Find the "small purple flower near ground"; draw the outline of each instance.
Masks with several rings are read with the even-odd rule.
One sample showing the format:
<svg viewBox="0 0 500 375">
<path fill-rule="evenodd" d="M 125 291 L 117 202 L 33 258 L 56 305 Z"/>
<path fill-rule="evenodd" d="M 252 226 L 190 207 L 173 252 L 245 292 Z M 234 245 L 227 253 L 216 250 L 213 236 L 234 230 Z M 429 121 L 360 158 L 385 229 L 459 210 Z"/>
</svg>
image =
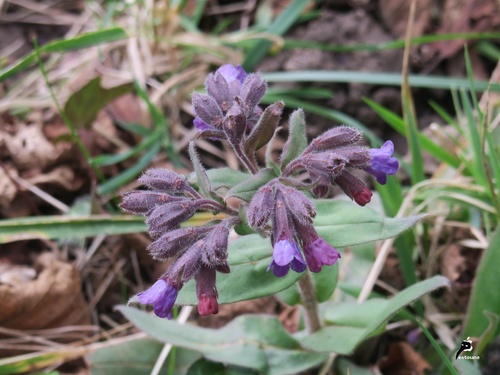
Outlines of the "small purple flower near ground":
<svg viewBox="0 0 500 375">
<path fill-rule="evenodd" d="M 274 246 L 272 261 L 267 270 L 273 269 L 273 274 L 277 277 L 282 277 L 286 276 L 290 268 L 296 272 L 300 273 L 305 271 L 307 267 L 306 263 L 300 251 L 296 242 L 284 239 L 276 242 Z"/>
<path fill-rule="evenodd" d="M 141 304 L 153 304 L 154 312 L 158 317 L 171 319 L 172 317 L 171 311 L 173 307 L 178 294 L 178 289 L 170 284 L 169 284 L 167 280 L 160 278 L 147 290 L 137 295 L 138 299 Z"/>
<path fill-rule="evenodd" d="M 394 175 L 397 171 L 399 167 L 399 161 L 394 157 L 392 157 L 394 150 L 394 144 L 390 141 L 386 141 L 381 148 L 374 148 L 369 150 L 371 157 L 370 167 L 365 168 L 365 171 L 373 175 L 380 184 L 385 184 L 387 181 L 387 175 Z"/>
</svg>

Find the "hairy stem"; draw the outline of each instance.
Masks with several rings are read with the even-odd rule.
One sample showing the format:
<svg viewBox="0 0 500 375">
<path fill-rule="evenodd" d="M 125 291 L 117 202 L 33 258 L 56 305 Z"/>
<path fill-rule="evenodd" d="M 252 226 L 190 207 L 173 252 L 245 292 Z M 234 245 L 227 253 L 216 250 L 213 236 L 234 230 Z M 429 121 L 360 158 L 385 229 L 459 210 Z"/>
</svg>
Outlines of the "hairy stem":
<svg viewBox="0 0 500 375">
<path fill-rule="evenodd" d="M 310 272 L 306 271 L 305 275 L 300 279 L 299 278 L 298 284 L 301 295 L 305 313 L 305 321 L 307 330 L 309 334 L 311 334 L 317 331 L 321 328 L 321 325 L 318 308 L 318 304 L 316 300 L 316 296 L 315 289 L 312 278 Z"/>
</svg>

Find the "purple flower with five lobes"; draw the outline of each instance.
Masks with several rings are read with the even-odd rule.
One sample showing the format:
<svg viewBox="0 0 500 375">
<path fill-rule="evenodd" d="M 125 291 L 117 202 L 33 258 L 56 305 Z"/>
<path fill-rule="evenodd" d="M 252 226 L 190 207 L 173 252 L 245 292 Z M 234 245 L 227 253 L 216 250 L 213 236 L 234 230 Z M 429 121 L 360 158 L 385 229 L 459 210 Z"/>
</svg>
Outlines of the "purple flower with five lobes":
<svg viewBox="0 0 500 375">
<path fill-rule="evenodd" d="M 373 175 L 380 184 L 385 184 L 387 181 L 387 175 L 394 175 L 397 171 L 399 167 L 399 161 L 394 157 L 392 157 L 394 150 L 394 145 L 392 141 L 386 141 L 381 148 L 373 148 L 369 150 L 371 158 L 370 165 L 363 170 Z"/>
<path fill-rule="evenodd" d="M 166 278 L 160 278 L 147 290 L 138 294 L 137 297 L 141 304 L 153 304 L 154 312 L 158 317 L 171 319 L 172 317 L 171 311 L 174 305 L 180 288 L 171 283 Z"/>
<path fill-rule="evenodd" d="M 268 267 L 268 272 L 271 268 L 275 277 L 285 277 L 288 273 L 290 268 L 296 272 L 300 273 L 305 271 L 307 267 L 306 263 L 301 253 L 297 244 L 294 240 L 287 239 L 283 239 L 274 243 L 273 255 L 272 256 L 272 261 Z"/>
</svg>

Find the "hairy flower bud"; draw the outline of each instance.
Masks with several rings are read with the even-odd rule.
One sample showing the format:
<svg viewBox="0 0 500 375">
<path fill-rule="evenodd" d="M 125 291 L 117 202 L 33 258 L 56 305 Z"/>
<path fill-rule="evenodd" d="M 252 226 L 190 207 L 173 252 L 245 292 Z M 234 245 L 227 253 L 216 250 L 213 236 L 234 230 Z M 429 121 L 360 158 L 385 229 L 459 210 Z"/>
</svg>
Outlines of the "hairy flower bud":
<svg viewBox="0 0 500 375">
<path fill-rule="evenodd" d="M 183 193 L 188 187 L 187 182 L 183 176 L 181 176 L 174 172 L 167 169 L 161 168 L 153 168 L 146 171 L 138 180 L 140 182 L 150 188 L 156 190 L 158 190 L 169 193 Z"/>
<path fill-rule="evenodd" d="M 282 184 L 277 184 L 276 186 L 281 192 L 284 199 L 284 202 L 287 207 L 289 211 L 295 219 L 305 223 L 312 223 L 312 219 L 316 216 L 315 208 L 313 204 L 307 196 L 293 187 L 286 186 Z"/>
<path fill-rule="evenodd" d="M 306 149 L 303 153 L 325 151 L 342 147 L 347 146 L 356 142 L 361 138 L 361 133 L 357 129 L 345 126 L 340 126 L 331 129 L 323 133 L 319 136 L 314 139 Z"/>
<path fill-rule="evenodd" d="M 166 232 L 176 228 L 183 222 L 193 216 L 197 209 L 196 200 L 186 200 L 179 202 L 174 202 L 158 206 L 150 213 L 146 220 L 146 224 L 148 225 L 148 231 L 153 238 L 157 238 Z"/>
<path fill-rule="evenodd" d="M 244 110 L 247 117 L 253 112 L 254 107 L 258 105 L 260 101 L 265 94 L 267 86 L 266 82 L 262 78 L 260 74 L 249 74 L 243 83 L 240 92 L 238 96 L 243 102 Z"/>
<path fill-rule="evenodd" d="M 205 82 L 205 86 L 208 94 L 216 101 L 222 111 L 225 112 L 230 108 L 234 99 L 234 95 L 232 95 L 229 84 L 224 76 L 218 71 L 217 72 L 209 74 Z"/>
<path fill-rule="evenodd" d="M 335 182 L 344 192 L 348 196 L 361 206 L 364 206 L 371 201 L 372 193 L 361 180 L 344 170 L 340 175 L 336 177 Z"/>
<path fill-rule="evenodd" d="M 247 215 L 247 219 L 248 223 L 251 227 L 264 228 L 270 218 L 271 214 L 273 210 L 274 203 L 273 196 L 273 188 L 268 183 L 259 189 L 254 195 L 252 199 L 248 208 Z"/>
<path fill-rule="evenodd" d="M 227 252 L 229 232 L 228 228 L 222 225 L 217 225 L 208 229 L 211 229 L 204 239 L 205 245 L 203 259 L 206 264 L 212 266 L 226 264 L 228 255 Z"/>
<path fill-rule="evenodd" d="M 146 214 L 156 207 L 156 205 L 185 200 L 186 199 L 182 197 L 172 196 L 168 194 L 159 192 L 152 191 L 138 190 L 134 190 L 136 191 L 131 191 L 124 194 L 122 202 L 120 206 L 123 210 L 135 214 Z"/>
<path fill-rule="evenodd" d="M 179 254 L 188 247 L 192 245 L 204 235 L 209 232 L 210 228 L 202 227 L 195 228 L 193 227 L 189 227 L 185 228 L 181 228 L 165 233 L 148 247 L 148 251 L 154 259 L 162 261 Z"/>
<path fill-rule="evenodd" d="M 205 94 L 201 94 L 194 92 L 192 96 L 193 109 L 197 117 L 201 119 L 204 123 L 208 125 L 219 129 L 222 124 L 224 116 L 216 101 L 210 96 Z"/>
</svg>

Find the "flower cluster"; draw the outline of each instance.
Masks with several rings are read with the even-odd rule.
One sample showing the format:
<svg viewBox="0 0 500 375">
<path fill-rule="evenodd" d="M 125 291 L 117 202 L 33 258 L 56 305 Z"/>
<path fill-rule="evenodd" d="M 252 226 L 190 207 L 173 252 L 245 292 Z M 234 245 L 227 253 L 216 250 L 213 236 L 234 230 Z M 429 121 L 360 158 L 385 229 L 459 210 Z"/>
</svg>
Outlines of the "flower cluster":
<svg viewBox="0 0 500 375">
<path fill-rule="evenodd" d="M 229 230 L 245 217 L 248 225 L 263 236 L 270 236 L 273 247 L 272 260 L 268 268 L 277 278 L 287 275 L 290 269 L 298 273 L 306 271 L 320 272 L 323 266 L 332 266 L 340 257 L 339 252 L 317 233 L 313 225 L 316 209 L 307 192 L 316 197 L 324 197 L 335 184 L 362 207 L 370 202 L 372 194 L 366 185 L 351 172 L 355 169 L 363 170 L 373 175 L 379 183 L 385 184 L 387 175 L 395 174 L 399 166 L 397 159 L 392 156 L 394 149 L 392 142 L 388 141 L 381 148 L 369 149 L 358 144 L 362 134 L 354 128 L 340 126 L 327 131 L 315 139 L 298 154 L 288 152 L 295 146 L 290 137 L 283 152 L 280 173 L 262 182 L 248 203 L 242 202 L 239 212 L 227 206 L 223 197 L 213 190 L 208 175 L 201 165 L 193 142 L 190 146 L 190 155 L 196 171 L 198 190 L 191 186 L 184 177 L 165 169 L 150 169 L 138 180 L 149 189 L 125 193 L 121 206 L 124 211 L 145 216 L 149 234 L 154 240 L 148 249 L 153 258 L 162 261 L 172 258 L 173 262 L 165 274 L 148 290 L 137 295 L 140 303 L 153 305 L 156 315 L 171 318 L 171 312 L 181 288 L 191 279 L 195 279 L 199 313 L 203 315 L 218 313 L 216 272 L 228 273 L 227 253 Z M 277 102 L 263 110 L 258 106 L 266 91 L 266 84 L 259 74 L 247 74 L 240 66 L 224 65 L 205 80 L 206 94 L 193 93 L 194 124 L 200 131 L 198 137 L 228 141 L 243 166 L 250 172 L 249 180 L 258 175 L 260 169 L 254 153 L 271 140 L 278 125 L 284 102 Z M 213 220 L 200 227 L 180 227 L 181 223 L 191 218 L 198 211 L 223 212 L 224 220 Z M 304 179 L 304 171 L 309 178 Z M 293 156 L 283 158 L 284 154 Z"/>
<path fill-rule="evenodd" d="M 147 248 L 153 258 L 161 261 L 176 258 L 168 270 L 149 290 L 138 295 L 138 300 L 144 304 L 153 304 L 156 315 L 171 318 L 171 311 L 179 291 L 188 280 L 195 278 L 198 301 L 198 311 L 203 315 L 218 313 L 217 292 L 215 284 L 216 271 L 228 273 L 229 269 L 227 262 L 227 248 L 229 229 L 234 223 L 234 219 L 230 218 L 217 222 L 213 222 L 201 227 L 180 227 L 181 223 L 193 216 L 198 210 L 219 211 L 234 214 L 234 212 L 215 200 L 205 198 L 189 185 L 184 177 L 166 169 L 150 169 L 138 180 L 151 190 L 137 190 L 126 193 L 121 204 L 122 209 L 131 213 L 145 215 L 149 233 L 155 241 Z"/>
</svg>

